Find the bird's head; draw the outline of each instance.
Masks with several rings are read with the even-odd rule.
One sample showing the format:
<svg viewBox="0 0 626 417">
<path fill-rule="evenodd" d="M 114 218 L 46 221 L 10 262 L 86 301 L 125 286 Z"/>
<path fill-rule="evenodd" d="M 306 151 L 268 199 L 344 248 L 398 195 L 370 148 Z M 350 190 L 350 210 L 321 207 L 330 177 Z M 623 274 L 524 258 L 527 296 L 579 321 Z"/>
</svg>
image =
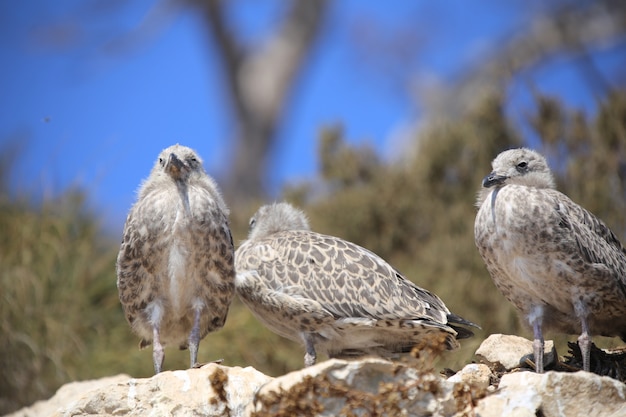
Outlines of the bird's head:
<svg viewBox="0 0 626 417">
<path fill-rule="evenodd" d="M 482 186 L 478 194 L 476 206 L 480 207 L 487 197 L 493 188 L 499 187 L 510 184 L 522 185 L 531 187 L 555 189 L 555 184 L 553 176 L 545 158 L 540 154 L 535 151 L 525 148 L 517 148 L 505 151 L 499 154 L 492 162 L 492 172 L 485 177 L 482 182 Z"/>
<path fill-rule="evenodd" d="M 553 176 L 545 158 L 540 154 L 535 151 L 525 148 L 519 148 L 505 151 L 499 154 L 492 162 L 492 172 L 483 179 L 482 186 L 488 188 L 510 184 L 524 185 L 539 188 L 555 188 L 555 184 Z"/>
<path fill-rule="evenodd" d="M 306 215 L 300 210 L 285 202 L 261 206 L 250 220 L 248 239 L 258 239 L 263 238 L 275 233 L 288 230 L 310 230 L 310 228 Z"/>
<path fill-rule="evenodd" d="M 155 166 L 155 170 L 159 170 L 169 176 L 176 182 L 184 182 L 195 173 L 203 173 L 202 161 L 195 151 L 182 145 L 176 144 L 165 149 L 161 152 Z"/>
</svg>

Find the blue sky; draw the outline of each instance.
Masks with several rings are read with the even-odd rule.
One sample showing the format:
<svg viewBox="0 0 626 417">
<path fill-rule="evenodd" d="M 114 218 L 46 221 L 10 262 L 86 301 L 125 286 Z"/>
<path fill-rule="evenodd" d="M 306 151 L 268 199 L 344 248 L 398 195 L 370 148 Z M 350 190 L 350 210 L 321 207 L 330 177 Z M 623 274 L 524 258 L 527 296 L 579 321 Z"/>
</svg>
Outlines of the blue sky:
<svg viewBox="0 0 626 417">
<path fill-rule="evenodd" d="M 13 189 L 51 196 L 71 185 L 79 185 L 89 192 L 92 205 L 108 225 L 120 229 L 141 180 L 147 175 L 160 150 L 176 142 L 196 148 L 204 159 L 207 172 L 219 179 L 227 170 L 234 128 L 215 55 L 202 24 L 192 13 L 181 11 L 128 51 L 111 53 L 110 42 L 140 25 L 155 1 L 105 1 L 65 0 L 52 2 L 30 1 L 0 3 L 0 59 L 3 64 L 0 80 L 0 142 L 17 139 L 25 146 L 10 181 Z M 332 2 L 329 16 L 291 98 L 270 174 L 270 189 L 275 194 L 284 183 L 311 178 L 317 173 L 316 140 L 320 127 L 341 122 L 349 142 L 368 141 L 383 155 L 394 154 L 394 134 L 419 120 L 421 111 L 407 81 L 411 74 L 426 80 L 432 77 L 445 84 L 493 50 L 508 35 L 521 28 L 532 12 L 523 2 L 500 2 L 493 0 L 472 1 L 471 10 L 465 1 L 412 1 L 384 2 L 345 0 Z M 241 7 L 230 16 L 241 35 L 251 43 L 270 29 L 281 2 L 240 0 Z M 567 63 L 555 63 L 559 71 L 548 68 L 538 78 L 538 86 L 552 93 L 568 95 L 574 106 L 590 107 L 594 97 L 584 92 L 571 93 L 579 75 L 567 72 Z M 416 47 L 401 58 L 366 54 L 367 48 L 359 44 L 359 30 L 376 35 L 367 41 L 383 42 L 400 29 L 415 39 Z M 611 62 L 613 54 L 600 58 Z M 376 31 L 367 32 L 372 24 Z"/>
</svg>

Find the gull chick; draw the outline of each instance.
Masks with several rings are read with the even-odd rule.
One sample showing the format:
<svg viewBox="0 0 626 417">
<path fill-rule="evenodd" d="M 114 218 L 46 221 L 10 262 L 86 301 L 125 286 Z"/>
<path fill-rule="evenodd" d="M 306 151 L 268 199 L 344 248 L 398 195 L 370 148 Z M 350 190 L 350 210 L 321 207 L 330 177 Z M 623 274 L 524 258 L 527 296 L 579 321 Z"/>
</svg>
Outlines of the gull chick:
<svg viewBox="0 0 626 417">
<path fill-rule="evenodd" d="M 444 349 L 458 348 L 458 339 L 469 337 L 474 333 L 459 325 L 475 325 L 451 313 L 439 297 L 415 285 L 377 255 L 351 242 L 311 231 L 304 213 L 287 203 L 278 203 L 261 207 L 251 219 L 248 240 L 241 245 L 235 255 L 237 272 L 236 289 L 239 296 L 261 322 L 278 335 L 305 344 L 305 366 L 314 365 L 318 351 L 332 357 L 349 357 L 372 355 L 394 358 L 422 342 L 433 341 L 445 344 Z"/>
<path fill-rule="evenodd" d="M 164 359 L 164 347 L 169 344 L 178 345 L 181 349 L 190 348 L 190 367 L 196 366 L 199 342 L 210 332 L 219 329 L 224 325 L 234 292 L 234 249 L 228 221 L 229 212 L 215 182 L 204 171 L 200 157 L 192 149 L 177 144 L 162 151 L 156 161 L 150 175 L 139 188 L 138 199 L 128 214 L 116 266 L 119 296 L 126 318 L 132 329 L 141 339 L 140 348 L 153 344 L 153 357 L 155 373 L 161 372 Z"/>
<path fill-rule="evenodd" d="M 614 233 L 599 219 L 556 189 L 553 176 L 544 157 L 533 150 L 522 148 L 503 151 L 492 162 L 493 171 L 484 178 L 477 202 L 479 208 L 475 221 L 475 243 L 495 284 L 505 297 L 516 306 L 533 330 L 534 338 L 533 347 L 537 372 L 543 372 L 544 329 L 570 334 L 579 334 L 578 342 L 582 353 L 584 370 L 590 371 L 591 334 L 619 336 L 626 341 L 626 251 Z"/>
</svg>

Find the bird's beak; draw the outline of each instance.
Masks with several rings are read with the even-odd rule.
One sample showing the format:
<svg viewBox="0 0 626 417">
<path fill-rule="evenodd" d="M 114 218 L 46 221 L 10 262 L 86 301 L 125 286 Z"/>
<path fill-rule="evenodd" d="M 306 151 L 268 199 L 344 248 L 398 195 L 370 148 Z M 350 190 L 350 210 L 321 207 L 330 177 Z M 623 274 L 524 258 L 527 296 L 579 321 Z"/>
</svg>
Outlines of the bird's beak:
<svg viewBox="0 0 626 417">
<path fill-rule="evenodd" d="M 506 179 L 508 179 L 508 176 L 502 175 L 500 175 L 495 172 L 491 172 L 490 174 L 486 176 L 483 180 L 482 185 L 484 188 L 488 188 L 499 185 L 503 184 Z"/>
<path fill-rule="evenodd" d="M 186 168 L 183 162 L 173 153 L 171 153 L 168 160 L 166 167 L 167 172 L 176 180 L 181 179 L 183 172 Z"/>
</svg>

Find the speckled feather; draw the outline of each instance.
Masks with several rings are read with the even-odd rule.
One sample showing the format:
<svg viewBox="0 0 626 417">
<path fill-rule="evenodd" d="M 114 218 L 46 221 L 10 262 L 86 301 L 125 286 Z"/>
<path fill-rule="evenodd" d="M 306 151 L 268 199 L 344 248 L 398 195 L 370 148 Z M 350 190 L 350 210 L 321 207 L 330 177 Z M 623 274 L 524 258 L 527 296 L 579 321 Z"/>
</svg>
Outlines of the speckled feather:
<svg viewBox="0 0 626 417">
<path fill-rule="evenodd" d="M 200 309 L 200 339 L 224 325 L 231 300 L 234 295 L 234 249 L 228 221 L 228 210 L 223 201 L 216 184 L 202 169 L 202 161 L 191 149 L 175 144 L 161 153 L 148 179 L 142 184 L 137 201 L 130 211 L 124 229 L 123 238 L 117 261 L 117 284 L 120 298 L 126 317 L 134 332 L 142 338 L 141 348 L 152 342 L 154 326 L 158 324 L 162 346 L 170 344 L 187 347 L 194 320 L 195 310 Z M 187 177 L 176 182 L 165 170 L 165 163 L 173 153 L 189 169 Z"/>
<path fill-rule="evenodd" d="M 276 333 L 296 341 L 302 341 L 302 332 L 314 335 L 316 349 L 335 357 L 369 354 L 391 357 L 396 353 L 406 351 L 423 338 L 445 334 L 448 349 L 458 347 L 457 332 L 450 323 L 470 324 L 451 313 L 437 296 L 413 284 L 377 255 L 357 245 L 339 238 L 309 231 L 306 221 L 297 222 L 299 211 L 285 203 L 262 207 L 253 218 L 250 239 L 242 244 L 236 253 L 237 291 L 241 298 L 262 322 Z M 464 328 L 456 328 L 460 333 L 459 338 L 471 336 L 471 332 Z"/>
<path fill-rule="evenodd" d="M 543 327 L 569 334 L 581 334 L 581 317 L 586 316 L 591 333 L 609 336 L 626 336 L 626 252 L 618 239 L 601 220 L 563 194 L 555 190 L 551 172 L 542 156 L 528 149 L 514 149 L 501 154 L 493 161 L 493 172 L 486 178 L 478 200 L 479 209 L 475 222 L 475 242 L 489 272 L 500 291 L 532 322 L 534 314 L 542 314 Z"/>
</svg>

